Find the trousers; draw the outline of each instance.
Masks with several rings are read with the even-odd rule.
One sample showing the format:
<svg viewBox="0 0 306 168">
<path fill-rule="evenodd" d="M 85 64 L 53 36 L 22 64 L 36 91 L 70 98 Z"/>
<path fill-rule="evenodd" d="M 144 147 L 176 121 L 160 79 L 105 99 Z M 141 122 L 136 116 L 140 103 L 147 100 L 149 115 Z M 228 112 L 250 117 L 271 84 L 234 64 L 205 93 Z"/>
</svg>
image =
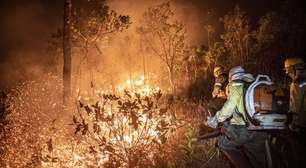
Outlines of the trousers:
<svg viewBox="0 0 306 168">
<path fill-rule="evenodd" d="M 233 157 L 232 161 L 235 162 L 235 160 L 239 161 L 239 154 L 241 158 L 241 162 L 245 159 L 249 160 L 243 162 L 247 163 L 247 162 L 251 165 L 247 167 L 259 168 L 263 168 L 266 167 L 266 155 L 265 142 L 268 136 L 266 133 L 258 131 L 252 131 L 248 130 L 246 126 L 242 125 L 234 125 L 228 124 L 230 125 L 225 126 L 225 131 L 224 135 L 220 136 L 218 140 L 218 146 L 219 148 L 230 156 L 231 154 L 235 153 L 235 156 L 231 156 Z M 232 163 L 236 165 L 240 163 Z M 234 159 L 238 157 L 238 160 Z"/>
</svg>

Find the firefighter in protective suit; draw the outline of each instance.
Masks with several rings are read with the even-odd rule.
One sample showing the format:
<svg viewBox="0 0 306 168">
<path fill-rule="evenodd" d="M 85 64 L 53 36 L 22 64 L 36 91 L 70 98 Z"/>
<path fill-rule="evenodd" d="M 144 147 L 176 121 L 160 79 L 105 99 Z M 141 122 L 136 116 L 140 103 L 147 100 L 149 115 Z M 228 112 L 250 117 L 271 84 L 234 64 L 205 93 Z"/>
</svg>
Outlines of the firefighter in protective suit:
<svg viewBox="0 0 306 168">
<path fill-rule="evenodd" d="M 285 60 L 284 68 L 285 72 L 292 80 L 290 87 L 290 107 L 289 112 L 290 112 L 292 116 L 292 120 L 289 125 L 289 128 L 294 131 L 306 130 L 306 73 L 304 61 L 300 58 L 289 58 Z"/>
<path fill-rule="evenodd" d="M 295 133 L 297 142 L 298 144 L 298 148 L 297 152 L 299 157 L 296 164 L 302 167 L 306 165 L 305 161 L 306 151 L 306 95 L 306 74 L 305 65 L 304 61 L 300 58 L 289 58 L 285 60 L 284 67 L 285 72 L 292 80 L 290 87 L 290 97 L 289 118 L 291 118 L 288 123 L 289 125 L 289 129 Z"/>
<path fill-rule="evenodd" d="M 212 98 L 208 104 L 208 111 L 211 113 L 209 114 L 215 115 L 216 112 L 221 109 L 223 105 L 226 100 L 226 87 L 228 83 L 228 76 L 225 72 L 223 67 L 218 65 L 219 66 L 215 66 L 214 71 L 215 82 L 213 87 Z"/>
<path fill-rule="evenodd" d="M 228 78 L 226 73 L 225 72 L 223 67 L 218 65 L 214 69 L 214 73 L 215 81 L 213 90 L 212 95 L 213 98 L 221 98 L 226 99 L 226 92 L 225 94 L 226 87 L 228 83 Z"/>
<path fill-rule="evenodd" d="M 259 167 L 261 168 L 265 167 L 265 146 L 264 146 L 267 135 L 263 133 L 252 131 L 247 130 L 247 123 L 246 114 L 244 106 L 244 90 L 245 84 L 254 80 L 254 77 L 250 74 L 245 72 L 244 68 L 238 66 L 231 69 L 229 73 L 229 79 L 227 100 L 226 101 L 221 109 L 222 110 L 217 111 L 216 115 L 212 117 L 208 117 L 207 123 L 210 127 L 215 128 L 221 123 L 229 123 L 222 126 L 224 129 L 224 134 L 218 138 L 218 146 L 224 154 L 228 157 L 232 164 L 239 168 L 247 168 L 251 167 L 255 168 Z"/>
</svg>

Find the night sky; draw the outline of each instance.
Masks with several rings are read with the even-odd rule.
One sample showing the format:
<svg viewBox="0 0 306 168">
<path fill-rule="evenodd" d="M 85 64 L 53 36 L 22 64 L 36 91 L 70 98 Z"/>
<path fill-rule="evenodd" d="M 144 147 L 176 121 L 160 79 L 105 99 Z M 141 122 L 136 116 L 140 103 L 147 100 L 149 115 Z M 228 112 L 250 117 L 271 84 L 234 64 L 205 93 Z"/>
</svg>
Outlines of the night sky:
<svg viewBox="0 0 306 168">
<path fill-rule="evenodd" d="M 25 66 L 31 66 L 32 61 L 36 62 L 36 63 L 43 59 L 44 48 L 51 33 L 55 32 L 59 28 L 61 28 L 63 8 L 63 0 L 1 0 L 0 13 L 1 11 L 0 48 L 0 73 L 1 87 L 10 84 L 19 78 L 19 77 L 10 79 L 7 74 L 13 71 L 18 71 L 18 65 L 12 64 L 12 62 L 18 60 Z M 217 22 L 219 17 L 223 16 L 225 14 L 237 4 L 248 13 L 254 25 L 258 18 L 268 11 L 278 9 L 283 0 L 192 0 L 188 1 L 180 0 L 174 0 L 174 4 L 179 4 L 184 7 L 186 5 L 184 12 L 185 18 L 190 19 L 186 22 L 189 23 L 198 22 L 191 19 L 195 17 L 187 17 L 190 15 L 195 15 L 192 10 L 187 7 L 191 6 L 201 12 L 198 14 L 204 13 L 209 9 L 213 11 Z M 149 4 L 158 1 L 124 0 L 109 0 L 111 8 L 118 8 L 118 13 L 123 13 L 120 10 L 120 3 L 130 4 L 139 3 Z M 206 37 L 200 37 L 200 42 L 204 42 Z"/>
</svg>

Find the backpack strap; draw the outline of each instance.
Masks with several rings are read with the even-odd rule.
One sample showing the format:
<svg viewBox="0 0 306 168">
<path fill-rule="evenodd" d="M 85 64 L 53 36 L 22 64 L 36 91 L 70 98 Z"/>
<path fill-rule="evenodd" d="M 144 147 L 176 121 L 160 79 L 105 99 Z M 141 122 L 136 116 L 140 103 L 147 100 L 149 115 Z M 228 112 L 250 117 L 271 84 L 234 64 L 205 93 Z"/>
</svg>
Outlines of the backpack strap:
<svg viewBox="0 0 306 168">
<path fill-rule="evenodd" d="M 245 111 L 245 117 L 241 114 L 240 114 L 244 119 L 247 124 L 248 127 L 251 124 L 256 126 L 260 125 L 258 121 L 252 118 L 247 111 L 246 107 L 245 98 L 245 94 L 247 90 L 252 83 L 252 82 L 241 81 L 244 83 L 243 88 L 243 103 Z"/>
</svg>

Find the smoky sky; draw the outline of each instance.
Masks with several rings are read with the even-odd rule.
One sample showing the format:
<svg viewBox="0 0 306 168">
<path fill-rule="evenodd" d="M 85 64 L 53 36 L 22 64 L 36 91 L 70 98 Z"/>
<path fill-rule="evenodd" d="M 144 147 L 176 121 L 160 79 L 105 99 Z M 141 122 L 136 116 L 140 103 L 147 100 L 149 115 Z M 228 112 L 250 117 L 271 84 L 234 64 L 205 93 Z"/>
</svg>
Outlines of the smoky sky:
<svg viewBox="0 0 306 168">
<path fill-rule="evenodd" d="M 0 88 L 12 84 L 17 81 L 23 80 L 22 76 L 27 76 L 26 73 L 34 74 L 33 67 L 39 67 L 35 69 L 43 69 L 45 63 L 46 55 L 44 55 L 44 51 L 47 45 L 48 37 L 58 29 L 62 27 L 63 13 L 63 0 L 1 0 L 0 5 L 0 75 Z M 172 3 L 176 10 L 176 14 L 182 22 L 186 25 L 187 29 L 191 30 L 190 37 L 192 43 L 197 44 L 206 42 L 206 37 L 203 26 L 206 22 L 211 22 L 211 24 L 219 24 L 219 19 L 236 5 L 238 4 L 241 8 L 245 10 L 255 24 L 258 18 L 268 11 L 278 9 L 283 1 L 279 0 L 187 0 L 171 0 Z M 122 14 L 126 14 L 132 16 L 132 21 L 136 22 L 141 15 L 149 6 L 159 4 L 165 0 L 106 0 L 111 8 Z M 44 69 L 41 73 L 45 73 L 49 70 Z"/>
</svg>

